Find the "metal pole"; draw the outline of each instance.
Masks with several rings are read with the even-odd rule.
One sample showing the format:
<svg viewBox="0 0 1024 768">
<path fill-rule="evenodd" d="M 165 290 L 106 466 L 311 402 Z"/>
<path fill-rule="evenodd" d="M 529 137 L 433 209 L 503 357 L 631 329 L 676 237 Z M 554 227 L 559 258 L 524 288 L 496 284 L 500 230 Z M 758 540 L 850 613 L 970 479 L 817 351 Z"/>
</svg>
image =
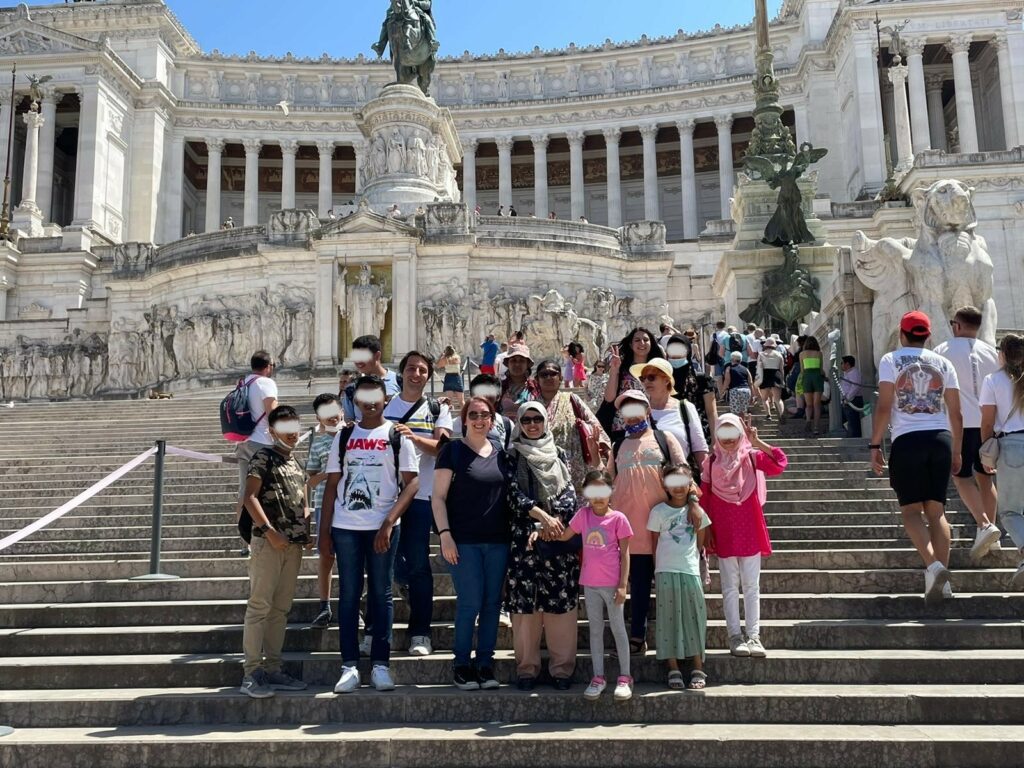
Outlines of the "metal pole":
<svg viewBox="0 0 1024 768">
<path fill-rule="evenodd" d="M 9 240 L 10 206 L 10 172 L 12 157 L 15 106 L 16 70 L 16 63 L 12 67 L 10 117 L 8 131 L 8 141 L 5 174 L 3 182 L 3 195 L 2 208 L 0 208 L 0 240 Z"/>
<path fill-rule="evenodd" d="M 132 580 L 151 581 L 176 580 L 178 576 L 160 573 L 160 559 L 162 528 L 162 506 L 164 471 L 166 452 L 166 440 L 160 439 L 156 441 L 156 449 L 154 469 L 153 509 L 149 574 L 136 577 Z"/>
</svg>

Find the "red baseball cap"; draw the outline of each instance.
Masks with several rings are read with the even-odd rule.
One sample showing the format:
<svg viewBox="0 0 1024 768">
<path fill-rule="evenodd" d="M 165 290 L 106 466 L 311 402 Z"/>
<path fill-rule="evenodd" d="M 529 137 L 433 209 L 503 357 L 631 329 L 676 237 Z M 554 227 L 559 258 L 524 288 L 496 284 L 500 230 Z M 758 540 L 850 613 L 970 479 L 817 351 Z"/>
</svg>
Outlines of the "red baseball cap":
<svg viewBox="0 0 1024 768">
<path fill-rule="evenodd" d="M 900 328 L 902 332 L 919 336 L 931 334 L 931 324 L 928 315 L 921 311 L 912 311 L 905 314 L 901 319 Z"/>
</svg>

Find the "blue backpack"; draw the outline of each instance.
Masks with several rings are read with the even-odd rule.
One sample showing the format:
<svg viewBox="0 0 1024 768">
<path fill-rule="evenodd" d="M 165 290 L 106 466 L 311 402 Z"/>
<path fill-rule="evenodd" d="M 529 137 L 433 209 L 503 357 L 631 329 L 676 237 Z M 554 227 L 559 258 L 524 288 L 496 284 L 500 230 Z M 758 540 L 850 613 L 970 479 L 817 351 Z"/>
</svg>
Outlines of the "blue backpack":
<svg viewBox="0 0 1024 768">
<path fill-rule="evenodd" d="M 258 376 L 240 378 L 235 388 L 221 401 L 220 410 L 221 427 L 224 438 L 232 442 L 244 442 L 252 435 L 258 424 L 267 414 L 263 414 L 259 419 L 254 419 L 249 404 L 249 387 Z"/>
</svg>

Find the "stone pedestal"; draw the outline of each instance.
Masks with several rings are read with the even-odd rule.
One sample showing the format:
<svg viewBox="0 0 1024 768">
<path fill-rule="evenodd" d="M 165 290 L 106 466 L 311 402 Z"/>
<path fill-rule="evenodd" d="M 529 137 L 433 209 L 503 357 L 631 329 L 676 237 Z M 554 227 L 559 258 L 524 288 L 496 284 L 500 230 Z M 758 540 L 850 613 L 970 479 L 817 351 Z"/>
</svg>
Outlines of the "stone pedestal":
<svg viewBox="0 0 1024 768">
<path fill-rule="evenodd" d="M 772 189 L 767 182 L 751 179 L 746 173 L 739 173 L 737 179 L 737 183 L 732 204 L 731 216 L 735 224 L 734 250 L 761 249 L 765 247 L 762 240 L 766 226 L 777 208 L 778 190 Z M 827 237 L 823 224 L 814 211 L 813 202 L 817 187 L 817 171 L 811 171 L 797 182 L 802 194 L 802 208 L 810 233 L 814 235 L 816 244 L 823 243 Z M 800 246 L 802 255 L 806 246 Z"/>
<path fill-rule="evenodd" d="M 375 211 L 382 212 L 396 204 L 403 209 L 437 201 L 458 202 L 460 198 L 454 168 L 462 159 L 462 150 L 450 112 L 438 106 L 434 100 L 424 96 L 417 86 L 393 84 L 384 88 L 379 97 L 368 103 L 357 117 L 361 130 L 368 140 L 368 153 L 361 167 L 362 196 Z"/>
</svg>

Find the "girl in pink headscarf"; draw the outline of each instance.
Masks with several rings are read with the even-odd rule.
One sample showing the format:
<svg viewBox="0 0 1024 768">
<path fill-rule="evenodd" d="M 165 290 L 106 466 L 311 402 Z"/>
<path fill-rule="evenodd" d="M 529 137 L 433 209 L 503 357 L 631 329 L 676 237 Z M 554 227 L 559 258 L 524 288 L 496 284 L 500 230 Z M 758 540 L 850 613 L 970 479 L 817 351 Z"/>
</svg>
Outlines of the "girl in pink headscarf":
<svg viewBox="0 0 1024 768">
<path fill-rule="evenodd" d="M 772 549 L 763 511 L 766 495 L 766 477 L 782 474 L 789 460 L 781 449 L 768 445 L 758 437 L 757 430 L 733 414 L 724 414 L 716 421 L 713 450 L 704 461 L 701 503 L 712 521 L 713 541 L 708 544 L 708 551 L 718 556 L 725 615 L 731 653 L 736 656 L 765 657 L 766 653 L 759 636 L 759 581 L 761 558 L 771 555 Z M 746 636 L 740 631 L 739 593 L 742 582 Z"/>
</svg>

